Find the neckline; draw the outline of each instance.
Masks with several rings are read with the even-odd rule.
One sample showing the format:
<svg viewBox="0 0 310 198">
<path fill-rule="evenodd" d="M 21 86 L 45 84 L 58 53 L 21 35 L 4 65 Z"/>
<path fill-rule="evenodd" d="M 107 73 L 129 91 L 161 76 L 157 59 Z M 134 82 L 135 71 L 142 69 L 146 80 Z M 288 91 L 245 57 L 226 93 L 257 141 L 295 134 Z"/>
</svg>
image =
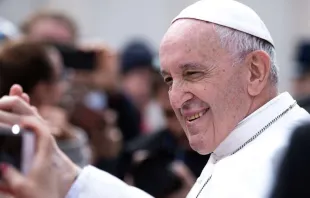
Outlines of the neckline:
<svg viewBox="0 0 310 198">
<path fill-rule="evenodd" d="M 227 156 L 232 154 L 236 151 L 239 150 L 245 146 L 244 144 L 251 141 L 252 138 L 257 136 L 261 134 L 265 129 L 261 133 L 260 131 L 265 127 L 272 121 L 280 115 L 292 106 L 296 102 L 291 96 L 288 92 L 284 92 L 271 100 L 251 114 L 241 121 L 237 126 L 226 138 L 215 150 L 212 154 L 217 161 Z"/>
</svg>

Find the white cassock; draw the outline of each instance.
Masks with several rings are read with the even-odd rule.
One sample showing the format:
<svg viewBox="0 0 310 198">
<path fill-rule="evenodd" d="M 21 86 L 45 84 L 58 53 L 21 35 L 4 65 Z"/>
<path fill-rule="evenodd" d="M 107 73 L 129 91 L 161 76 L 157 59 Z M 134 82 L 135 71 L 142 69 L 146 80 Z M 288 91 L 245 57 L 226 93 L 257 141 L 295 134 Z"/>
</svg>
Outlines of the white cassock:
<svg viewBox="0 0 310 198">
<path fill-rule="evenodd" d="M 287 93 L 283 93 L 272 100 L 257 110 L 241 122 L 217 148 L 212 154 L 206 166 L 187 197 L 194 198 L 268 198 L 269 194 L 272 189 L 278 166 L 287 147 L 293 130 L 296 126 L 304 121 L 309 119 L 309 114 L 297 105 L 295 100 Z M 152 197 L 133 187 L 129 186 L 112 176 L 106 173 L 89 166 L 84 169 L 72 187 L 66 198 L 147 198 Z"/>
<path fill-rule="evenodd" d="M 268 198 L 273 185 L 277 170 L 283 156 L 288 145 L 291 134 L 296 126 L 304 121 L 309 119 L 309 114 L 297 105 L 295 100 L 287 93 L 283 93 L 263 106 L 239 123 L 235 129 L 216 149 L 211 155 L 210 159 L 187 197 L 192 198 L 200 197 L 207 198 Z"/>
</svg>

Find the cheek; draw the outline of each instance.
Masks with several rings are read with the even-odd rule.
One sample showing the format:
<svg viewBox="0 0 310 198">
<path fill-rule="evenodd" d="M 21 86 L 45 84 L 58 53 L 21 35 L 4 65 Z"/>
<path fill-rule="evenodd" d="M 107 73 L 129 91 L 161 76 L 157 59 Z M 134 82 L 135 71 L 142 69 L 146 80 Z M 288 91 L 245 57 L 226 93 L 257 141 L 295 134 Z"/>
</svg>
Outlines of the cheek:
<svg viewBox="0 0 310 198">
<path fill-rule="evenodd" d="M 198 98 L 202 101 L 206 103 L 212 108 L 213 105 L 216 105 L 221 102 L 218 100 L 223 97 L 219 97 L 222 93 L 221 89 L 219 84 L 212 83 L 208 82 L 200 82 L 198 83 L 192 83 L 192 84 L 188 86 L 188 88 L 194 96 Z"/>
<path fill-rule="evenodd" d="M 144 78 L 137 75 L 135 76 L 133 76 L 129 77 L 125 83 L 125 86 L 132 92 L 136 94 L 141 94 L 148 93 L 149 91 L 149 85 L 148 81 Z"/>
<path fill-rule="evenodd" d="M 61 97 L 62 97 L 65 90 L 64 91 L 64 86 L 60 83 L 56 83 L 58 84 L 51 85 L 49 88 L 49 92 L 48 90 L 49 95 L 48 99 L 50 100 L 50 103 L 56 103 L 60 101 Z"/>
<path fill-rule="evenodd" d="M 247 96 L 246 91 L 246 87 L 243 87 L 244 83 L 242 83 L 242 79 L 239 75 L 235 75 L 225 82 L 227 83 L 220 84 L 216 93 L 216 98 L 214 98 L 214 109 L 216 118 L 219 122 L 226 122 L 225 126 L 229 129 L 234 128 L 243 118 L 244 114 L 248 111 L 246 110 L 248 105 L 246 100 Z"/>
<path fill-rule="evenodd" d="M 206 103 L 210 106 L 210 118 L 214 124 L 219 126 L 214 126 L 217 128 L 221 127 L 223 122 L 229 123 L 234 122 L 234 120 L 238 118 L 237 112 L 238 113 L 242 107 L 243 100 L 245 91 L 240 82 L 242 80 L 235 75 L 230 78 L 225 80 L 224 78 L 217 78 L 222 80 L 218 82 L 204 82 L 192 84 L 189 88 L 191 91 L 191 93 Z"/>
</svg>

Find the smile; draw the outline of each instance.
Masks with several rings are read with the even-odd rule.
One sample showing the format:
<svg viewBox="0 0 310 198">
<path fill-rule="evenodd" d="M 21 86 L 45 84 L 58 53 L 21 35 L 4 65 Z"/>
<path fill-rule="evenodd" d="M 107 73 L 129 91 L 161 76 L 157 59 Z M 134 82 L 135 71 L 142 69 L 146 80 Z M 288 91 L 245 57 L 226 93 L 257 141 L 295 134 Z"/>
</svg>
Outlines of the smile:
<svg viewBox="0 0 310 198">
<path fill-rule="evenodd" d="M 200 112 L 194 114 L 194 115 L 186 117 L 186 120 L 190 122 L 192 122 L 198 119 L 204 115 L 209 109 L 210 108 L 206 109 Z"/>
</svg>

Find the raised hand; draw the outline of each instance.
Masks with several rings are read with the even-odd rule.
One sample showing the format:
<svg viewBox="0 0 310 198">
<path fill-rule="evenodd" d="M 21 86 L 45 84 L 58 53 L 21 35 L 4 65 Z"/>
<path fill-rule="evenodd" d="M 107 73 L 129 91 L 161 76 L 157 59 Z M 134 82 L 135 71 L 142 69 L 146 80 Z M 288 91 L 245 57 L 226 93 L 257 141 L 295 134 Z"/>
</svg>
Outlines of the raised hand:
<svg viewBox="0 0 310 198">
<path fill-rule="evenodd" d="M 48 131 L 49 127 L 44 124 L 41 120 L 33 116 L 23 116 L 20 120 L 20 126 L 34 132 L 36 136 L 36 152 L 31 169 L 26 175 L 23 175 L 13 167 L 7 164 L 1 164 L 0 168 L 4 182 L 0 190 L 1 191 L 12 194 L 16 198 L 40 198 L 44 197 L 49 198 L 62 198 L 66 195 L 79 171 L 79 168 L 72 163 L 57 147 L 55 141 Z"/>
<path fill-rule="evenodd" d="M 8 95 L 13 96 L 17 96 L 21 98 L 26 102 L 29 104 L 30 102 L 30 97 L 28 96 L 29 95 L 23 92 L 23 88 L 20 85 L 16 84 L 12 86 L 10 90 L 10 94 Z"/>
<path fill-rule="evenodd" d="M 45 122 L 34 108 L 29 105 L 29 97 L 23 93 L 21 88 L 17 86 L 13 86 L 10 93 L 10 96 L 5 96 L 0 99 L 0 125 L 11 126 L 17 124 L 24 128 L 34 132 L 36 136 L 36 151 L 30 171 L 25 175 L 21 174 L 18 170 L 7 164 L 0 164 L 0 170 L 4 180 L 4 184 L 0 186 L 0 191 L 11 194 L 16 198 L 40 198 L 42 197 L 61 198 L 65 197 L 80 169 L 63 154 L 57 146 L 50 130 L 49 125 Z"/>
</svg>

